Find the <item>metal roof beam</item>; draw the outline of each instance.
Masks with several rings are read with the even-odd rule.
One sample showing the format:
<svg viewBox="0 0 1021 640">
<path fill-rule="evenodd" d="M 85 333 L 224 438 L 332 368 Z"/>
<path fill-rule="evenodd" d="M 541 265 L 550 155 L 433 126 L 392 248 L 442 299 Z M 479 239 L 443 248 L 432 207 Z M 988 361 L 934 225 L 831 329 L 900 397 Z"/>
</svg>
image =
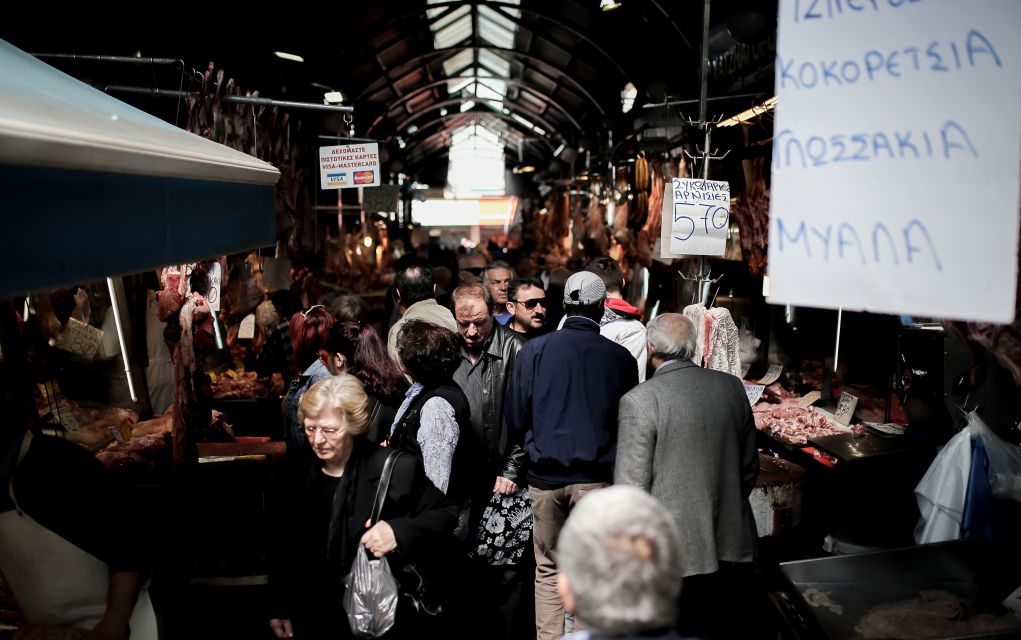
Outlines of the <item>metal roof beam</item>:
<svg viewBox="0 0 1021 640">
<path fill-rule="evenodd" d="M 551 63 L 531 54 L 515 50 L 487 45 L 476 47 L 462 45 L 443 49 L 436 50 L 413 57 L 395 69 L 399 76 L 391 80 L 398 83 L 403 77 L 417 69 L 417 65 L 424 60 L 435 57 L 472 48 L 485 49 L 501 53 L 513 59 L 525 59 L 530 61 L 535 65 L 542 65 L 539 68 L 553 69 L 550 73 L 545 72 L 541 74 L 552 80 L 559 78 L 567 80 L 571 88 L 593 105 L 601 115 L 607 114 L 602 106 L 577 80 L 559 70 Z M 356 102 L 361 100 L 367 95 L 379 89 L 373 88 L 378 84 L 378 80 L 365 89 L 356 100 Z"/>
<path fill-rule="evenodd" d="M 484 104 L 488 107 L 491 102 L 501 102 L 509 111 L 517 112 L 520 117 L 528 117 L 535 120 L 538 125 L 545 129 L 547 134 L 551 136 L 557 132 L 557 128 L 540 115 L 513 103 L 509 106 L 506 102 L 480 98 L 469 99 L 479 104 Z M 466 100 L 460 98 L 456 98 L 435 103 L 397 124 L 394 135 L 400 135 L 411 124 L 433 110 L 444 107 L 462 103 Z M 507 117 L 516 122 L 511 115 L 492 110 L 493 113 L 498 113 Z M 525 127 L 523 123 L 517 122 L 520 126 Z M 518 108 L 511 110 L 511 105 Z"/>
<path fill-rule="evenodd" d="M 523 129 L 523 125 L 519 123 L 510 116 L 497 112 L 492 111 L 488 112 L 477 112 L 469 114 L 465 113 L 450 114 L 436 118 L 420 126 L 416 132 L 405 140 L 410 140 L 426 131 L 431 127 L 452 119 L 468 116 L 467 120 L 472 116 L 476 117 L 495 118 L 507 121 L 513 125 L 520 133 L 524 133 L 519 128 Z M 543 136 L 526 136 L 526 139 L 540 141 L 544 143 L 552 152 L 554 148 L 552 143 Z M 388 142 L 392 140 L 396 134 L 394 134 L 385 139 L 384 142 Z M 527 133 L 534 133 L 530 131 Z"/>
<path fill-rule="evenodd" d="M 534 89 L 526 83 L 519 80 L 503 78 L 495 78 L 509 85 L 524 89 L 549 106 L 553 107 L 561 114 L 578 130 L 583 130 L 579 122 L 561 105 L 550 97 Z M 397 101 L 388 106 L 392 109 L 412 100 L 420 94 L 451 81 L 457 82 L 463 80 L 474 79 L 476 76 L 454 76 L 440 79 L 422 86 L 403 96 Z M 368 128 L 369 133 L 387 117 L 387 113 L 383 113 L 375 118 Z M 518 105 L 517 101 L 504 100 L 513 105 Z M 433 108 L 431 105 L 425 109 Z"/>
</svg>

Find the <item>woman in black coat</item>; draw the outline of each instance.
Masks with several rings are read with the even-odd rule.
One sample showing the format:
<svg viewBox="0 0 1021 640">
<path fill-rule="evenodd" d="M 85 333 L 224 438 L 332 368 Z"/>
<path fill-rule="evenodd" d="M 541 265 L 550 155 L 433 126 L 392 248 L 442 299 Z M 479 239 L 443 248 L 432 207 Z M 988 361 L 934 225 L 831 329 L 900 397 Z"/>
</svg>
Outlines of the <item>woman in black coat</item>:
<svg viewBox="0 0 1021 640">
<path fill-rule="evenodd" d="M 361 546 L 377 557 L 389 556 L 393 570 L 403 562 L 414 561 L 423 569 L 437 560 L 437 549 L 448 549 L 457 517 L 457 509 L 425 477 L 420 458 L 401 455 L 394 468 L 379 522 L 367 529 L 376 487 L 389 452 L 363 438 L 368 426 L 367 397 L 360 382 L 348 373 L 315 383 L 302 397 L 298 414 L 316 459 L 310 465 L 308 457 L 284 456 L 278 468 L 273 515 L 275 542 L 271 560 L 271 591 L 273 595 L 270 625 L 277 638 L 336 638 L 353 637 L 343 607 L 344 581 Z M 399 618 L 393 633 L 399 635 L 401 623 Z"/>
</svg>

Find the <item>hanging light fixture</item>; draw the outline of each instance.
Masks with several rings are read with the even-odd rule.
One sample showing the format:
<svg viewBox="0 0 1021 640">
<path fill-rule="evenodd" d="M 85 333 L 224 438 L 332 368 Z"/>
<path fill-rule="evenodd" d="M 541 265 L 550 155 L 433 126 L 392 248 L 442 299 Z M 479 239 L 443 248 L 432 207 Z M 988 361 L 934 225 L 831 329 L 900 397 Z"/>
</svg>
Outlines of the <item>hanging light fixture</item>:
<svg viewBox="0 0 1021 640">
<path fill-rule="evenodd" d="M 279 51 L 274 51 L 273 54 L 278 57 L 282 59 L 297 62 L 304 62 L 304 58 L 298 55 Z"/>
<path fill-rule="evenodd" d="M 621 3 L 615 0 L 600 0 L 599 6 L 601 10 L 605 12 L 614 10 L 622 6 Z"/>
</svg>

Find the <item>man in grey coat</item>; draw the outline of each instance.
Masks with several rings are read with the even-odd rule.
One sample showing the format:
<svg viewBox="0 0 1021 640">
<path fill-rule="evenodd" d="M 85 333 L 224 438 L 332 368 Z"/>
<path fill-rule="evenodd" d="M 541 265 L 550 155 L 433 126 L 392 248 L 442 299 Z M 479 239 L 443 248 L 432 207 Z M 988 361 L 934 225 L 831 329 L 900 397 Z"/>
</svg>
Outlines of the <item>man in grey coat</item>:
<svg viewBox="0 0 1021 640">
<path fill-rule="evenodd" d="M 741 380 L 729 374 L 701 368 L 691 362 L 695 349 L 695 329 L 689 320 L 681 314 L 662 314 L 647 325 L 649 361 L 656 373 L 620 399 L 615 483 L 640 486 L 662 502 L 675 519 L 680 533 L 685 585 L 681 603 L 681 634 L 710 636 L 713 629 L 734 616 L 718 615 L 717 604 L 729 600 L 736 581 L 747 581 L 755 550 L 756 530 L 748 498 L 755 485 L 759 467 L 753 416 Z"/>
</svg>

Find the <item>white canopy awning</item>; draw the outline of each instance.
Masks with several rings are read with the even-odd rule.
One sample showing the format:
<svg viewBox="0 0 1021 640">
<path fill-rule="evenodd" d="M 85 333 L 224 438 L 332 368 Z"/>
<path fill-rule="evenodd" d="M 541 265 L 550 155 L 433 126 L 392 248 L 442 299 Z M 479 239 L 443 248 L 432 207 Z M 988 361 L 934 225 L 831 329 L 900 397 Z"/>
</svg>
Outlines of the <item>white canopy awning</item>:
<svg viewBox="0 0 1021 640">
<path fill-rule="evenodd" d="M 275 243 L 274 190 L 280 172 L 266 162 L 187 132 L 90 87 L 0 40 L 0 260 L 5 265 L 0 276 L 0 296 L 237 252 Z"/>
</svg>

